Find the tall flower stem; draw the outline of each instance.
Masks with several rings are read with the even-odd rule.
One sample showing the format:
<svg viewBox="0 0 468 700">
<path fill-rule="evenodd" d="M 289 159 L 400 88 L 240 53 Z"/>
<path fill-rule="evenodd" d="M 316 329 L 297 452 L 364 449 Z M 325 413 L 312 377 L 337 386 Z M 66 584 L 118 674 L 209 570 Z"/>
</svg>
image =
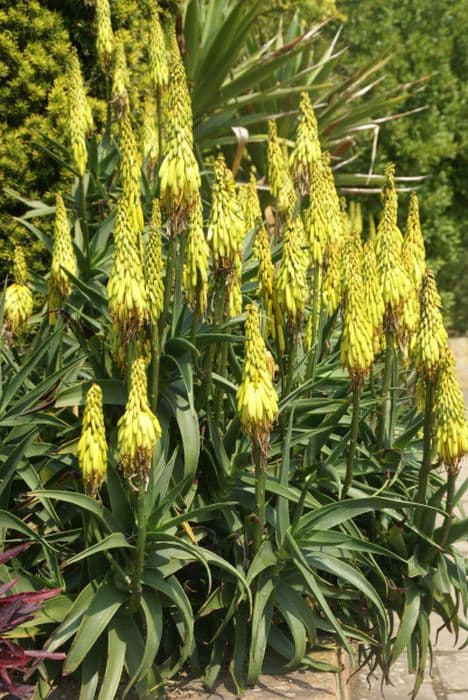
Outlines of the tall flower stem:
<svg viewBox="0 0 468 700">
<path fill-rule="evenodd" d="M 360 382 L 353 385 L 352 413 L 351 432 L 347 459 L 345 479 L 342 491 L 341 498 L 345 498 L 352 483 L 353 467 L 357 444 L 359 428 L 360 406 L 362 383 Z"/>
<path fill-rule="evenodd" d="M 141 605 L 142 587 L 142 577 L 144 569 L 145 548 L 146 544 L 147 526 L 146 492 L 144 481 L 139 481 L 136 503 L 137 535 L 135 553 L 131 583 L 131 594 L 129 604 L 129 612 L 136 613 Z"/>
<path fill-rule="evenodd" d="M 434 383 L 431 379 L 427 379 L 425 383 L 425 404 L 423 430 L 423 457 L 418 479 L 418 486 L 415 501 L 422 504 L 426 503 L 426 495 L 429 476 L 432 466 L 432 437 L 433 423 Z M 420 527 L 423 517 L 422 509 L 418 509 L 415 516 L 415 526 Z"/>
<path fill-rule="evenodd" d="M 394 350 L 394 334 L 392 328 L 387 328 L 386 337 L 386 346 L 384 372 L 382 395 L 382 403 L 377 432 L 377 449 L 381 449 L 384 447 L 390 447 L 391 439 L 391 426 L 392 394 L 391 385 L 393 374 Z"/>
<path fill-rule="evenodd" d="M 258 442 L 254 440 L 253 445 L 253 453 L 255 465 L 255 523 L 253 537 L 253 556 L 257 553 L 262 543 L 265 531 L 265 517 L 266 505 L 265 501 L 266 487 L 266 473 L 267 465 L 266 454 L 264 450 Z"/>
</svg>

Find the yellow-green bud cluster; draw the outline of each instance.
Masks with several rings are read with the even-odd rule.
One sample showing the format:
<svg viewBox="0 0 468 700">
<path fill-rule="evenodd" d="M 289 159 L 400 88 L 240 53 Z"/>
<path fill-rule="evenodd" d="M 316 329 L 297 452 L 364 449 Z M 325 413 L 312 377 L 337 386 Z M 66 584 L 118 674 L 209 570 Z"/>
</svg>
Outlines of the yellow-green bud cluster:
<svg viewBox="0 0 468 700">
<path fill-rule="evenodd" d="M 260 329 L 259 313 L 256 305 L 252 304 L 247 306 L 247 319 L 245 325 L 245 334 L 247 338 L 245 346 L 245 359 L 242 380 L 237 393 L 237 406 L 240 419 L 243 429 L 255 439 L 264 443 L 278 414 L 278 397 L 272 381 L 271 368 L 271 361 L 267 354 L 267 350 Z"/>
<path fill-rule="evenodd" d="M 114 247 L 111 273 L 109 277 L 107 288 L 109 308 L 110 314 L 119 333 L 121 345 L 133 339 L 148 315 L 148 301 L 142 264 L 141 249 L 137 242 L 131 218 L 130 209 L 127 199 L 123 198 L 118 203 L 114 231 Z"/>
<path fill-rule="evenodd" d="M 85 490 L 93 496 L 97 493 L 106 477 L 108 448 L 106 438 L 103 411 L 103 400 L 101 388 L 97 384 L 93 384 L 88 391 L 83 415 L 81 435 L 78 444 L 78 459 L 82 474 Z"/>
<path fill-rule="evenodd" d="M 305 236 L 304 229 L 300 215 L 291 214 L 284 231 L 282 256 L 276 281 L 277 301 L 284 315 L 288 317 L 291 323 L 297 325 L 303 315 L 307 296 L 307 283 L 306 276 L 308 260 L 306 251 L 304 250 L 305 242 Z"/>
<path fill-rule="evenodd" d="M 342 268 L 342 251 L 343 243 L 339 238 L 330 242 L 327 252 L 322 285 L 322 294 L 323 302 L 330 316 L 334 313 L 341 303 L 343 289 Z"/>
<path fill-rule="evenodd" d="M 87 135 L 93 130 L 93 120 L 90 108 L 87 99 L 78 57 L 76 51 L 72 51 L 71 58 L 71 65 L 68 78 L 68 117 L 69 125 L 70 143 L 74 166 L 77 172 L 80 176 L 84 175 L 86 169 L 87 159 L 87 145 L 86 141 Z"/>
<path fill-rule="evenodd" d="M 138 358 L 133 363 L 131 373 L 130 390 L 124 413 L 118 421 L 118 449 L 120 456 L 119 465 L 127 478 L 131 480 L 136 477 L 147 484 L 150 469 L 152 456 L 156 445 L 161 435 L 161 428 L 157 418 L 149 407 L 147 396 L 147 382 L 145 362 L 144 358 Z"/>
<path fill-rule="evenodd" d="M 195 200 L 201 183 L 198 164 L 193 151 L 193 122 L 190 95 L 187 84 L 187 79 L 177 43 L 174 26 L 170 28 L 169 39 L 171 50 L 171 60 L 169 68 L 169 83 L 164 105 L 164 119 L 166 127 L 166 137 L 164 147 L 164 158 L 161 164 L 159 173 L 161 200 L 169 209 L 183 211 L 190 208 Z"/>
<path fill-rule="evenodd" d="M 5 292 L 3 312 L 3 327 L 2 331 L 7 343 L 18 330 L 31 316 L 33 309 L 33 296 L 27 284 L 27 269 L 22 248 L 16 245 L 14 253 L 13 275 L 15 279 L 14 283 L 8 286 Z"/>
<path fill-rule="evenodd" d="M 405 235 L 402 248 L 402 259 L 410 284 L 407 296 L 403 304 L 398 332 L 400 341 L 404 349 L 408 347 L 412 349 L 414 345 L 416 332 L 418 327 L 420 314 L 419 303 L 419 298 L 423 276 L 425 271 L 425 253 L 424 242 L 419 217 L 419 209 L 417 195 L 412 192 Z"/>
<path fill-rule="evenodd" d="M 394 178 L 394 167 L 391 163 L 386 170 L 386 178 L 383 192 L 384 204 L 384 210 L 376 233 L 375 249 L 383 299 L 386 307 L 391 313 L 393 317 L 397 316 L 398 312 L 410 290 L 410 283 L 401 257 L 403 238 L 397 224 L 397 197 Z"/>
<path fill-rule="evenodd" d="M 359 238 L 350 236 L 346 241 L 344 253 L 347 258 L 351 258 L 350 264 L 355 272 L 348 276 L 345 297 L 343 332 L 340 355 L 342 364 L 347 367 L 353 382 L 358 385 L 362 383 L 372 364 L 374 355 L 373 348 L 373 330 L 366 306 L 367 299 L 364 295 L 364 288 L 361 273 L 361 247 Z M 353 238 L 359 242 L 358 246 Z"/>
<path fill-rule="evenodd" d="M 56 209 L 54 225 L 54 242 L 53 246 L 51 268 L 49 282 L 49 307 L 53 308 L 60 305 L 64 299 L 68 297 L 71 291 L 72 284 L 67 272 L 76 275 L 76 262 L 71 235 L 71 231 L 63 199 L 60 193 L 56 193 Z"/>
<path fill-rule="evenodd" d="M 279 139 L 276 124 L 273 120 L 269 120 L 268 135 L 268 177 L 271 192 L 276 199 L 278 210 L 282 215 L 286 215 L 291 208 L 295 206 L 296 198 L 293 182 L 288 169 L 287 156 Z"/>
<path fill-rule="evenodd" d="M 157 322 L 163 310 L 164 294 L 163 264 L 162 255 L 161 226 L 161 214 L 158 199 L 154 199 L 153 206 L 151 224 L 148 233 L 148 237 L 145 252 L 145 264 L 144 269 L 146 281 L 146 288 L 148 300 L 148 317 L 152 324 Z"/>
<path fill-rule="evenodd" d="M 323 195 L 326 201 L 326 209 L 327 213 L 326 222 L 328 228 L 326 238 L 330 243 L 342 239 L 343 229 L 340 202 L 335 183 L 333 173 L 331 166 L 331 157 L 329 152 L 324 152 L 322 156 L 322 170 L 324 181 Z"/>
<path fill-rule="evenodd" d="M 183 276 L 183 283 L 190 304 L 197 307 L 201 315 L 206 312 L 207 305 L 209 262 L 209 246 L 206 240 L 203 229 L 203 209 L 200 195 L 197 194 L 194 205 L 189 212 L 187 238 L 185 252 L 185 258 Z"/>
<path fill-rule="evenodd" d="M 441 302 L 433 272 L 427 269 L 423 279 L 420 300 L 420 318 L 415 345 L 415 358 L 417 366 L 426 379 L 433 381 L 436 377 L 440 362 L 443 357 L 447 343 L 447 333 L 445 329 L 441 313 Z"/>
<path fill-rule="evenodd" d="M 381 346 L 381 339 L 383 336 L 383 322 L 385 307 L 379 280 L 377 262 L 373 240 L 369 239 L 363 244 L 362 263 L 362 277 L 364 298 L 366 302 L 368 317 L 372 328 L 372 332 L 374 340 L 374 350 L 377 351 Z"/>
<path fill-rule="evenodd" d="M 268 234 L 266 229 L 262 222 L 257 232 L 254 243 L 253 252 L 259 263 L 258 272 L 258 290 L 260 298 L 262 299 L 268 322 L 268 328 L 274 336 L 275 330 L 275 325 L 273 322 L 273 306 L 275 302 L 274 285 L 275 284 L 274 277 L 275 273 Z"/>
<path fill-rule="evenodd" d="M 219 269 L 232 270 L 236 257 L 240 256 L 244 233 L 244 221 L 237 197 L 234 179 L 231 171 L 227 168 L 223 156 L 219 156 L 214 163 L 214 179 L 212 189 L 212 203 L 208 226 L 207 239 L 211 246 L 215 267 Z"/>
<path fill-rule="evenodd" d="M 314 111 L 308 93 L 302 91 L 300 101 L 299 118 L 296 135 L 296 141 L 290 157 L 290 166 L 294 176 L 295 181 L 298 186 L 299 191 L 303 194 L 307 193 L 311 186 L 312 170 L 315 163 L 321 159 L 321 149 L 318 134 L 318 126 Z"/>
<path fill-rule="evenodd" d="M 96 27 L 97 31 L 96 40 L 96 49 L 98 58 L 101 65 L 106 72 L 108 71 L 111 63 L 114 47 L 114 38 L 112 28 L 109 0 L 96 0 Z"/>
<path fill-rule="evenodd" d="M 124 41 L 121 32 L 116 32 L 115 37 L 114 63 L 112 89 L 112 101 L 114 105 L 118 119 L 127 111 L 129 104 L 129 92 L 130 78 L 127 64 Z"/>
<path fill-rule="evenodd" d="M 122 116 L 119 124 L 120 128 L 120 172 L 123 194 L 128 204 L 130 224 L 138 240 L 144 225 L 144 221 L 140 195 L 141 162 L 139 156 L 137 144 L 130 121 L 128 114 Z"/>
<path fill-rule="evenodd" d="M 148 42 L 149 65 L 154 89 L 162 91 L 167 86 L 169 78 L 169 72 L 165 39 L 159 16 L 158 7 L 156 3 L 156 7 L 152 8 L 150 19 Z"/>
<path fill-rule="evenodd" d="M 322 265 L 328 241 L 328 231 L 329 227 L 328 220 L 327 200 L 325 194 L 325 181 L 321 158 L 312 162 L 308 170 L 308 180 L 310 183 L 310 201 L 309 206 L 305 214 L 305 231 L 310 247 L 310 258 L 313 266 L 320 266 Z"/>
<path fill-rule="evenodd" d="M 239 188 L 238 198 L 244 221 L 246 233 L 249 233 L 263 222 L 263 217 L 258 194 L 256 178 L 254 172 L 251 172 L 248 184 L 244 185 Z"/>
<path fill-rule="evenodd" d="M 436 449 L 439 455 L 449 470 L 457 470 L 460 460 L 468 451 L 468 426 L 464 398 L 456 374 L 454 355 L 447 347 L 445 353 L 441 359 L 435 398 Z"/>
<path fill-rule="evenodd" d="M 159 158 L 159 125 L 157 119 L 157 112 L 154 100 L 150 97 L 146 96 L 144 101 L 143 110 L 142 139 L 142 151 L 143 159 L 146 160 L 148 177 L 152 177 L 154 170 Z"/>
</svg>

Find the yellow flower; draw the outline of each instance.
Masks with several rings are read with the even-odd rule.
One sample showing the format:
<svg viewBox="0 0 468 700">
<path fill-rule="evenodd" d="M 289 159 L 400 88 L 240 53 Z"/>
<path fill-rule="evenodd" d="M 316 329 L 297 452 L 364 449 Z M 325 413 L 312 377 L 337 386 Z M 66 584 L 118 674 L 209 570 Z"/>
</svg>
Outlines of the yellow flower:
<svg viewBox="0 0 468 700">
<path fill-rule="evenodd" d="M 274 276 L 275 272 L 272 258 L 269 238 L 265 227 L 262 222 L 257 231 L 253 247 L 253 252 L 259 263 L 258 272 L 258 292 L 261 299 L 262 299 L 267 318 L 267 325 L 268 329 L 275 338 L 275 327 L 273 309 L 274 304 L 276 300 L 274 292 Z"/>
<path fill-rule="evenodd" d="M 334 313 L 341 303 L 343 289 L 342 268 L 342 252 L 343 242 L 339 239 L 335 239 L 329 245 L 325 262 L 322 286 L 322 294 L 323 302 L 330 316 Z"/>
<path fill-rule="evenodd" d="M 345 297 L 343 331 L 340 356 L 342 364 L 347 367 L 353 382 L 359 385 L 367 374 L 373 361 L 374 354 L 373 349 L 373 329 L 369 317 L 361 272 L 361 253 L 360 240 L 356 237 L 359 242 L 359 247 L 350 237 L 345 248 L 345 256 L 352 259 L 349 264 L 354 270 L 354 274 L 348 276 Z"/>
<path fill-rule="evenodd" d="M 114 39 L 111 21 L 111 14 L 109 0 L 96 0 L 96 27 L 97 31 L 96 42 L 96 48 L 99 61 L 106 72 L 107 72 L 110 66 L 114 48 Z"/>
<path fill-rule="evenodd" d="M 441 311 L 441 302 L 433 273 L 428 268 L 424 274 L 420 298 L 420 318 L 415 345 L 415 358 L 418 368 L 425 377 L 433 382 L 436 377 L 440 362 L 443 357 L 447 343 L 447 333 L 444 326 Z"/>
<path fill-rule="evenodd" d="M 406 297 L 410 291 L 410 282 L 402 260 L 402 247 L 403 239 L 397 223 L 397 197 L 394 179 L 394 167 L 391 163 L 386 170 L 386 178 L 383 192 L 384 208 L 382 216 L 378 226 L 375 242 L 375 249 L 383 299 L 386 307 L 395 319 Z"/>
<path fill-rule="evenodd" d="M 93 496 L 97 493 L 106 477 L 107 469 L 107 460 L 108 450 L 104 422 L 102 393 L 101 389 L 97 384 L 93 384 L 88 391 L 83 415 L 81 435 L 78 444 L 78 460 L 82 473 L 85 490 Z"/>
<path fill-rule="evenodd" d="M 72 243 L 71 232 L 63 199 L 60 193 L 56 193 L 56 210 L 54 226 L 54 242 L 52 254 L 51 270 L 49 281 L 49 307 L 52 308 L 62 303 L 62 301 L 68 297 L 71 291 L 72 284 L 67 271 L 76 276 L 76 261 Z"/>
<path fill-rule="evenodd" d="M 312 172 L 313 165 L 321 160 L 321 149 L 318 134 L 318 126 L 317 122 L 310 98 L 307 92 L 302 92 L 300 100 L 299 115 L 295 144 L 290 157 L 290 166 L 299 189 L 302 194 L 306 194 L 311 186 Z"/>
<path fill-rule="evenodd" d="M 325 194 L 325 181 L 322 164 L 322 160 L 315 160 L 310 166 L 308 172 L 308 179 L 310 182 L 310 193 L 309 206 L 305 214 L 305 232 L 310 245 L 310 257 L 313 266 L 321 266 L 328 242 L 328 232 L 329 228 L 328 219 L 327 200 Z"/>
<path fill-rule="evenodd" d="M 296 200 L 296 196 L 292 179 L 289 172 L 286 153 L 285 153 L 278 137 L 276 123 L 270 119 L 269 124 L 268 151 L 268 177 L 271 191 L 277 202 L 278 210 L 281 214 L 285 215 L 289 212 L 290 208 L 295 206 Z"/>
<path fill-rule="evenodd" d="M 237 392 L 237 406 L 241 424 L 244 430 L 254 438 L 264 445 L 268 440 L 268 436 L 272 426 L 278 415 L 278 397 L 272 381 L 271 370 L 271 361 L 260 331 L 260 323 L 258 310 L 255 305 L 251 304 L 247 306 L 247 318 L 245 326 L 245 334 L 247 338 L 245 345 L 245 359 L 242 380 Z"/>
<path fill-rule="evenodd" d="M 419 207 L 417 194 L 414 191 L 411 195 L 408 216 L 403 244 L 403 257 L 410 261 L 411 267 L 411 278 L 418 290 L 420 290 L 426 266 L 425 261 L 425 250 L 424 241 L 419 216 Z"/>
<path fill-rule="evenodd" d="M 14 334 L 15 335 L 19 328 L 25 324 L 32 314 L 33 308 L 33 296 L 27 284 L 28 276 L 26 264 L 22 248 L 16 245 L 14 253 L 13 274 L 15 282 L 7 287 L 5 293 L 3 311 L 3 323 L 2 334 L 8 347 Z"/>
<path fill-rule="evenodd" d="M 156 323 L 162 313 L 164 298 L 164 285 L 161 234 L 161 214 L 158 200 L 156 198 L 153 203 L 153 207 L 151 224 L 148 233 L 148 237 L 145 252 L 145 264 L 144 269 L 146 281 L 146 288 L 148 299 L 148 317 L 151 323 Z"/>
<path fill-rule="evenodd" d="M 123 196 L 127 201 L 131 226 L 135 233 L 136 241 L 140 240 L 142 231 L 144 226 L 144 221 L 140 195 L 141 163 L 135 138 L 128 114 L 127 112 L 121 119 L 119 123 L 120 131 L 120 174 L 123 192 Z"/>
<path fill-rule="evenodd" d="M 118 422 L 118 450 L 120 454 L 119 465 L 127 478 L 131 480 L 136 477 L 145 483 L 148 481 L 152 457 L 156 445 L 161 436 L 161 429 L 159 421 L 149 407 L 147 395 L 147 381 L 145 363 L 144 358 L 138 358 L 132 364 L 130 390 L 124 413 Z"/>
<path fill-rule="evenodd" d="M 168 133 L 165 148 L 165 155 L 159 170 L 160 186 L 160 194 L 162 203 L 170 209 L 189 209 L 194 203 L 201 184 L 199 169 L 193 150 L 193 140 L 186 128 L 172 127 Z"/>
<path fill-rule="evenodd" d="M 127 111 L 129 104 L 129 96 L 128 91 L 130 83 L 130 78 L 126 59 L 125 48 L 122 34 L 118 31 L 115 35 L 115 43 L 113 78 L 111 94 L 112 94 L 112 101 L 115 107 L 117 117 L 119 118 Z"/>
<path fill-rule="evenodd" d="M 374 244 L 372 239 L 368 239 L 363 246 L 362 263 L 362 277 L 364 298 L 366 302 L 368 316 L 372 328 L 372 332 L 374 340 L 374 350 L 377 352 L 381 347 L 381 339 L 383 335 L 383 321 L 385 309 L 382 293 L 379 281 L 378 270 Z"/>
<path fill-rule="evenodd" d="M 234 179 L 231 172 L 226 166 L 223 156 L 219 156 L 214 163 L 214 179 L 212 189 L 212 205 L 208 225 L 207 239 L 211 246 L 215 267 L 222 269 L 232 269 L 236 257 L 240 254 L 244 233 L 244 222 L 236 193 Z"/>
<path fill-rule="evenodd" d="M 134 338 L 148 316 L 148 302 L 140 249 L 135 240 L 135 236 L 132 226 L 128 201 L 123 197 L 118 203 L 114 231 L 114 248 L 111 273 L 109 277 L 107 288 L 109 309 L 112 318 L 120 334 L 120 342 L 123 344 Z"/>
<path fill-rule="evenodd" d="M 331 166 L 331 157 L 329 152 L 324 152 L 322 156 L 322 171 L 324 180 L 323 185 L 323 195 L 325 199 L 325 208 L 327 213 L 326 217 L 327 229 L 326 238 L 330 243 L 334 241 L 341 240 L 343 235 L 343 227 L 339 196 L 336 189 L 333 173 Z"/>
<path fill-rule="evenodd" d="M 188 226 L 183 277 L 183 281 L 189 302 L 193 306 L 197 306 L 200 313 L 205 314 L 207 306 L 209 264 L 209 246 L 205 238 L 203 230 L 203 210 L 200 195 L 198 194 L 195 200 L 195 204 L 189 213 Z"/>
<path fill-rule="evenodd" d="M 71 66 L 68 78 L 68 115 L 70 139 L 71 150 L 75 169 L 81 177 L 85 174 L 87 159 L 87 147 L 86 138 L 93 128 L 93 121 L 91 111 L 87 100 L 86 93 L 81 73 L 79 61 L 76 51 L 73 50 L 71 56 Z"/>
<path fill-rule="evenodd" d="M 453 354 L 447 347 L 441 359 L 435 397 L 436 450 L 449 470 L 457 471 L 460 460 L 468 451 L 468 424 L 466 418 L 466 412 L 463 394 L 456 376 L 455 361 Z"/>
<path fill-rule="evenodd" d="M 156 106 L 153 99 L 148 96 L 144 99 L 143 113 L 142 136 L 143 156 L 143 160 L 146 160 L 146 169 L 148 177 L 151 178 L 159 158 L 159 126 L 157 120 L 157 113 Z"/>
<path fill-rule="evenodd" d="M 264 222 L 259 199 L 255 174 L 252 170 L 248 185 L 244 185 L 239 188 L 238 199 L 244 220 L 246 234 L 250 232 Z"/>
<path fill-rule="evenodd" d="M 277 298 L 278 303 L 283 313 L 287 316 L 294 325 L 302 318 L 308 293 L 306 276 L 307 266 L 307 255 L 304 249 L 305 241 L 305 233 L 300 215 L 291 214 L 286 225 L 283 240 L 283 248 L 281 261 L 276 282 Z"/>
<path fill-rule="evenodd" d="M 150 18 L 148 44 L 149 64 L 153 85 L 156 90 L 162 90 L 168 85 L 169 75 L 166 46 L 164 34 L 159 17 L 159 9 L 157 5 L 152 8 Z"/>
</svg>

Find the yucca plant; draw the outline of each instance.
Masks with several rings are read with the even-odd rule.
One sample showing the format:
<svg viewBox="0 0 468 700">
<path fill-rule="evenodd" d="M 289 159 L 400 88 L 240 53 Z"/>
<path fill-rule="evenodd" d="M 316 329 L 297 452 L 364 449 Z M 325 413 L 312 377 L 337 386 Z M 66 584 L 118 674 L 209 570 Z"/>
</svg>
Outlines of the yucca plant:
<svg viewBox="0 0 468 700">
<path fill-rule="evenodd" d="M 70 148 L 60 154 L 76 178 L 70 195 L 57 196 L 55 208 L 33 201 L 21 221 L 52 253 L 49 279 L 16 275 L 16 282 L 47 301 L 35 317 L 25 312 L 13 327 L 5 292 L 0 412 L 3 528 L 35 540 L 31 571 L 65 592 L 46 649 L 66 651 L 64 673 L 79 676 L 84 697 L 152 697 L 183 667 L 203 676 L 209 688 L 228 670 L 240 693 L 272 661 L 286 669 L 301 665 L 331 670 L 313 656 L 322 632 L 331 633 L 356 661 L 356 651 L 389 674 L 391 664 L 405 649 L 419 689 L 429 651 L 429 613 L 434 609 L 457 631 L 466 605 L 465 562 L 454 543 L 466 534 L 466 523 L 453 517 L 459 497 L 454 478 L 467 441 L 467 427 L 430 272 L 424 272 L 423 244 L 416 203 L 412 204 L 404 239 L 399 229 L 393 167 L 386 170 L 383 213 L 377 231 L 363 231 L 361 211 L 340 201 L 329 153 L 322 153 L 320 124 L 307 91 L 302 92 L 292 148 L 271 122 L 265 158 L 270 190 L 260 201 L 256 171 L 239 186 L 228 150 L 208 161 L 202 173 L 196 151 L 209 145 L 193 136 L 196 117 L 174 26 L 158 24 L 159 52 L 152 52 L 157 98 L 153 113 L 158 152 L 137 138 L 122 47 L 117 36 L 113 76 L 106 53 L 101 54 L 111 97 L 106 134 L 91 136 L 86 93 L 74 60 L 70 80 Z M 56 671 L 43 665 L 40 692 L 46 694 Z M 54 240 L 42 232 L 40 217 L 54 218 Z M 447 467 L 447 478 L 433 470 L 436 452 Z M 238 12 L 232 25 L 240 32 L 247 13 Z M 217 91 L 228 80 L 219 73 Z M 193 101 L 200 114 L 209 107 Z M 97 18 L 107 17 L 104 1 Z"/>
</svg>

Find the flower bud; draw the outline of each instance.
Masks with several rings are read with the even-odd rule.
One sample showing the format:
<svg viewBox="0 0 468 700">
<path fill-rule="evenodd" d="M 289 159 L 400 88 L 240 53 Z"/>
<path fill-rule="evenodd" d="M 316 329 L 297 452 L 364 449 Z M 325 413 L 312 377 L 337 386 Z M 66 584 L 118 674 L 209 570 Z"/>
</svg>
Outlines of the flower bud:
<svg viewBox="0 0 468 700">
<path fill-rule="evenodd" d="M 269 124 L 268 149 L 268 176 L 271 192 L 277 202 L 278 211 L 283 215 L 287 215 L 290 209 L 295 206 L 296 198 L 293 182 L 290 175 L 287 162 L 287 155 L 285 153 L 278 137 L 276 123 L 270 119 Z"/>
<path fill-rule="evenodd" d="M 427 380 L 434 381 L 436 377 L 441 359 L 443 358 L 448 339 L 441 313 L 441 302 L 433 272 L 427 269 L 423 278 L 420 300 L 420 318 L 415 345 L 415 358 L 417 367 Z"/>
<path fill-rule="evenodd" d="M 200 194 L 196 198 L 195 203 L 189 213 L 187 237 L 185 252 L 185 258 L 183 276 L 183 282 L 189 302 L 192 306 L 196 306 L 202 315 L 206 312 L 207 305 L 209 262 L 209 246 L 206 240 L 203 230 L 203 210 Z"/>
<path fill-rule="evenodd" d="M 95 496 L 105 479 L 107 470 L 107 458 L 108 450 L 104 423 L 102 393 L 101 389 L 97 384 L 93 384 L 88 391 L 83 415 L 81 435 L 78 444 L 78 460 L 82 473 L 85 491 Z"/>
<path fill-rule="evenodd" d="M 302 194 L 306 194 L 309 190 L 312 184 L 312 170 L 315 164 L 321 160 L 321 150 L 318 135 L 318 126 L 314 111 L 309 96 L 308 92 L 302 92 L 300 100 L 299 115 L 295 144 L 290 157 L 290 165 L 294 178 L 299 190 Z"/>
<path fill-rule="evenodd" d="M 148 233 L 148 237 L 145 252 L 145 262 L 144 269 L 146 281 L 146 288 L 148 299 L 148 318 L 152 324 L 157 322 L 163 310 L 164 296 L 163 264 L 162 255 L 161 228 L 161 216 L 159 203 L 156 198 L 153 203 L 153 207 L 151 224 Z"/>
<path fill-rule="evenodd" d="M 152 9 L 150 18 L 148 44 L 149 64 L 153 85 L 156 90 L 164 90 L 168 83 L 169 78 L 169 74 L 166 45 L 164 34 L 160 21 L 157 3 Z"/>
<path fill-rule="evenodd" d="M 441 360 L 435 395 L 435 402 L 436 450 L 450 472 L 456 473 L 461 459 L 468 451 L 468 424 L 466 418 L 466 409 L 463 394 L 456 375 L 455 360 L 452 351 L 447 347 Z"/>
<path fill-rule="evenodd" d="M 305 233 L 300 215 L 291 214 L 286 225 L 283 240 L 283 248 L 281 261 L 276 281 L 277 301 L 282 311 L 289 319 L 292 324 L 297 326 L 303 315 L 308 292 L 306 279 L 307 263 L 307 254 L 304 249 L 305 241 Z"/>
<path fill-rule="evenodd" d="M 8 347 L 13 337 L 21 327 L 27 322 L 31 315 L 33 310 L 33 296 L 27 284 L 28 275 L 22 247 L 16 245 L 14 253 L 13 274 L 15 282 L 7 287 L 5 293 L 3 311 L 3 323 L 2 334 Z"/>
<path fill-rule="evenodd" d="M 64 299 L 68 297 L 71 291 L 72 284 L 67 271 L 76 276 L 76 262 L 71 235 L 71 231 L 63 199 L 60 193 L 56 193 L 56 210 L 54 226 L 54 242 L 53 246 L 51 268 L 49 280 L 49 308 L 53 308 L 60 305 Z M 53 321 L 55 316 L 51 314 L 51 320 Z"/>
<path fill-rule="evenodd" d="M 99 61 L 105 72 L 108 71 L 111 63 L 114 47 L 114 38 L 112 28 L 109 0 L 96 0 L 96 26 L 97 30 L 96 45 L 96 49 Z"/>
</svg>

